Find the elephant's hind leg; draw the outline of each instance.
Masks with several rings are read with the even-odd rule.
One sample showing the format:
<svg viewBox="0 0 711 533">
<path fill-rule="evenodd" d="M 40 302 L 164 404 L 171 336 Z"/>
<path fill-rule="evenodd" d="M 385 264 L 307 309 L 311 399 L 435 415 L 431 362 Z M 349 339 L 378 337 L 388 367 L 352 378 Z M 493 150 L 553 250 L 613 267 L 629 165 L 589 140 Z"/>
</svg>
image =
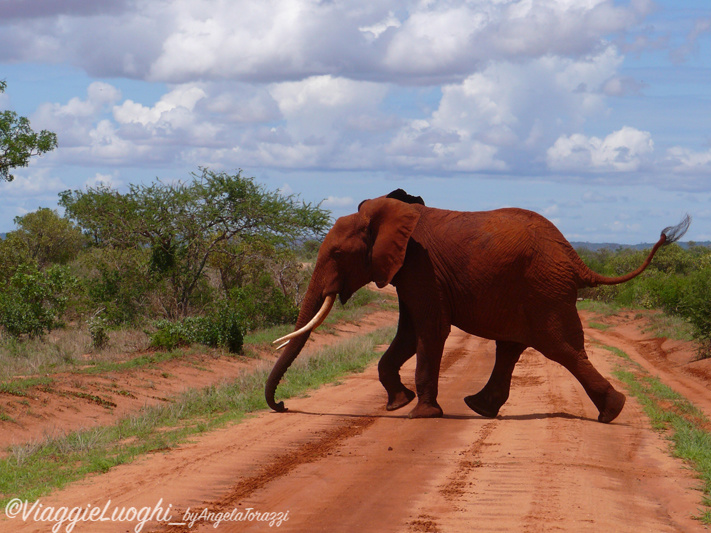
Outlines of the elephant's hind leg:
<svg viewBox="0 0 711 533">
<path fill-rule="evenodd" d="M 500 408 L 507 400 L 509 396 L 512 375 L 514 368 L 526 346 L 518 343 L 505 341 L 496 341 L 496 359 L 492 373 L 486 385 L 478 393 L 464 398 L 465 402 L 470 409 L 487 418 L 495 418 L 498 414 Z"/>
<path fill-rule="evenodd" d="M 594 367 L 588 358 L 584 346 L 584 334 L 577 311 L 573 313 L 567 313 L 560 318 L 559 329 L 555 328 L 549 332 L 548 339 L 540 345 L 535 347 L 548 358 L 559 363 L 571 372 L 576 379 L 581 383 L 586 392 L 599 411 L 598 421 L 608 423 L 614 420 L 623 409 L 626 399 L 625 395 L 616 390 Z"/>
<path fill-rule="evenodd" d="M 403 364 L 416 353 L 416 338 L 409 315 L 404 308 L 400 305 L 400 314 L 397 333 L 393 341 L 381 358 L 378 365 L 379 379 L 388 394 L 386 409 L 390 411 L 398 409 L 410 403 L 415 397 L 415 393 L 403 385 L 399 372 Z"/>
</svg>

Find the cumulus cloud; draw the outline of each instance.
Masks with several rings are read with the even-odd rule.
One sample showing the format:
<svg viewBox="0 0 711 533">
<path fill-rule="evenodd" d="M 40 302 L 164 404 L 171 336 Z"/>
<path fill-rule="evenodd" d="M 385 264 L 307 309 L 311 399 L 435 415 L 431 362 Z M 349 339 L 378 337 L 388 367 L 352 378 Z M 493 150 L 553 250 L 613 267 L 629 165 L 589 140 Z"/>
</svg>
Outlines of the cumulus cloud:
<svg viewBox="0 0 711 533">
<path fill-rule="evenodd" d="M 352 197 L 340 197 L 330 196 L 322 202 L 322 207 L 327 208 L 339 208 L 350 207 L 356 204 Z"/>
<path fill-rule="evenodd" d="M 708 173 L 711 169 L 711 149 L 703 151 L 697 151 L 687 148 L 677 146 L 669 149 L 667 155 L 667 162 L 671 164 L 674 171 L 678 173 L 699 172 Z"/>
<path fill-rule="evenodd" d="M 575 169 L 635 171 L 653 155 L 651 133 L 625 127 L 601 139 L 584 134 L 587 120 L 608 113 L 606 97 L 636 94 L 643 84 L 618 73 L 624 58 L 609 34 L 624 34 L 648 14 L 651 2 L 642 0 L 619 4 L 611 0 L 420 1 L 364 3 L 357 1 L 267 0 L 263 2 L 203 0 L 148 1 L 114 2 L 102 8 L 74 0 L 64 6 L 61 17 L 39 17 L 27 6 L 13 10 L 13 25 L 0 20 L 0 60 L 63 61 L 79 66 L 93 74 L 132 77 L 168 83 L 165 94 L 153 103 L 125 97 L 114 86 L 98 82 L 89 86 L 86 97 L 39 106 L 32 123 L 59 133 L 60 149 L 49 157 L 78 164 L 153 165 L 179 163 L 186 166 L 209 165 L 219 168 L 262 167 L 306 169 L 388 169 L 395 172 L 460 173 L 531 173 Z M 399 113 L 392 108 L 419 86 L 440 87 L 437 98 Z M 668 155 L 688 166 L 682 153 Z"/>
<path fill-rule="evenodd" d="M 602 92 L 608 96 L 625 96 L 637 94 L 647 85 L 643 82 L 639 81 L 629 77 L 615 76 L 604 82 L 602 86 Z"/>
<path fill-rule="evenodd" d="M 3 184 L 3 195 L 10 197 L 14 197 L 25 198 L 29 197 L 36 198 L 50 198 L 51 202 L 55 202 L 57 193 L 67 188 L 65 184 L 58 178 L 52 175 L 49 168 L 38 168 L 32 166 L 28 169 L 21 169 L 15 172 L 15 179 L 11 182 Z"/>
<path fill-rule="evenodd" d="M 107 14 L 115 14 L 126 10 L 129 4 L 128 0 L 105 0 L 98 2 L 91 0 L 64 0 L 60 2 L 53 0 L 33 0 L 32 2 L 14 1 L 8 1 L 0 3 L 0 19 L 6 20 L 16 18 L 26 19 L 39 18 L 44 18 L 56 15 L 73 16 L 82 16 L 95 15 L 100 13 Z"/>
<path fill-rule="evenodd" d="M 118 170 L 111 173 L 102 173 L 98 172 L 92 177 L 85 181 L 84 186 L 89 187 L 106 186 L 113 189 L 117 189 L 125 184 L 123 182 L 119 177 Z"/>
<path fill-rule="evenodd" d="M 371 3 L 352 0 L 337 3 L 308 0 L 221 1 L 217 0 L 177 0 L 165 3 L 148 0 L 97 2 L 78 0 L 60 2 L 37 1 L 2 3 L 7 17 L 0 16 L 0 58 L 8 61 L 69 62 L 97 75 L 130 77 L 182 84 L 194 80 L 239 80 L 249 82 L 278 82 L 323 75 L 340 77 L 418 83 L 462 79 L 492 60 L 514 61 L 549 55 L 580 57 L 593 53 L 608 34 L 627 31 L 649 12 L 651 1 L 639 0 L 620 6 L 612 0 L 553 0 L 493 2 L 393 0 Z"/>
<path fill-rule="evenodd" d="M 653 152 L 654 146 L 650 133 L 626 126 L 621 129 L 610 134 L 603 139 L 596 137 L 588 137 L 582 134 L 562 135 L 547 152 L 547 161 L 550 168 L 556 170 L 569 170 L 579 172 L 618 171 L 636 171 Z"/>
<path fill-rule="evenodd" d="M 84 146 L 88 143 L 97 118 L 110 109 L 111 106 L 121 98 L 121 92 L 111 85 L 103 82 L 92 82 L 87 89 L 87 97 L 83 99 L 76 97 L 69 100 L 66 104 L 52 103 L 42 104 L 33 115 L 32 121 L 37 127 L 61 133 L 61 147 L 73 147 Z"/>
</svg>

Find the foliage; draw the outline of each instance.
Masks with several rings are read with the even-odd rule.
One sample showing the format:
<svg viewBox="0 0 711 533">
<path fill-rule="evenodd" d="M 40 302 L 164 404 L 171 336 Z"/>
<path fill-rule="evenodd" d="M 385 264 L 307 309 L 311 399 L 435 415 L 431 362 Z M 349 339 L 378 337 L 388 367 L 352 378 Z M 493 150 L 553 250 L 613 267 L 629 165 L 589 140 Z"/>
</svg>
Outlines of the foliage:
<svg viewBox="0 0 711 533">
<path fill-rule="evenodd" d="M 298 307 L 288 297 L 285 293 L 278 288 L 270 276 L 265 273 L 255 283 L 233 289 L 229 294 L 230 306 L 238 309 L 240 314 L 245 317 L 245 322 L 248 329 L 257 329 L 279 324 L 295 322 L 298 315 Z"/>
<path fill-rule="evenodd" d="M 75 259 L 85 243 L 85 239 L 80 230 L 70 221 L 65 218 L 61 218 L 56 211 L 46 208 L 41 208 L 36 211 L 15 218 L 14 222 L 18 228 L 8 234 L 8 238 L 17 241 L 18 245 L 25 249 L 30 259 L 43 268 L 51 264 L 66 264 Z"/>
<path fill-rule="evenodd" d="M 18 116 L 14 111 L 0 111 L 0 180 L 12 181 L 15 177 L 9 172 L 14 168 L 24 167 L 28 166 L 31 157 L 44 154 L 53 150 L 57 147 L 57 135 L 46 130 L 36 133 L 31 129 L 29 120 L 25 117 Z M 6 85 L 5 81 L 0 81 L 0 93 L 4 92 Z"/>
<path fill-rule="evenodd" d="M 67 293 L 76 285 L 77 281 L 69 272 L 67 267 L 55 265 L 44 271 L 38 270 L 36 266 L 24 264 L 20 266 L 10 279 L 8 285 L 0 295 L 0 323 L 12 336 L 18 336 L 26 334 L 30 336 L 38 336 L 59 325 L 68 301 Z"/>
<path fill-rule="evenodd" d="M 109 338 L 107 330 L 108 328 L 108 321 L 102 316 L 103 308 L 94 314 L 88 321 L 89 332 L 92 340 L 92 347 L 97 350 L 101 350 L 107 346 L 109 342 Z"/>
<path fill-rule="evenodd" d="M 695 337 L 702 343 L 702 350 L 711 346 L 711 249 L 699 246 L 691 246 L 686 250 L 675 244 L 660 249 L 646 271 L 636 278 L 624 284 L 613 286 L 602 286 L 581 291 L 580 295 L 590 299 L 612 302 L 618 305 L 648 308 L 659 308 L 670 314 L 686 319 L 693 326 Z M 632 271 L 643 262 L 649 251 L 633 251 L 627 250 L 592 252 L 585 250 L 580 255 L 589 266 L 598 272 L 609 275 L 620 275 Z"/>
<path fill-rule="evenodd" d="M 151 305 L 151 295 L 157 285 L 148 264 L 148 254 L 146 250 L 132 248 L 124 249 L 110 247 L 103 248 L 93 248 L 85 252 L 74 265 L 78 273 L 90 307 L 95 308 L 99 307 L 104 309 L 102 316 L 109 324 L 135 324 L 148 313 Z"/>
<path fill-rule="evenodd" d="M 267 190 L 239 172 L 233 175 L 202 169 L 201 174 L 193 174 L 192 182 L 167 184 L 160 182 L 149 185 L 131 185 L 125 195 L 104 186 L 80 191 L 66 191 L 60 194 L 60 205 L 66 209 L 67 216 L 75 221 L 97 245 L 119 249 L 146 249 L 150 251 L 150 268 L 152 276 L 164 282 L 165 292 L 160 295 L 161 303 L 169 318 L 186 317 L 189 313 L 194 295 L 199 288 L 211 259 L 231 245 L 247 242 L 261 242 L 279 248 L 325 230 L 329 220 L 328 213 L 315 206 L 301 202 L 296 197 Z"/>
<path fill-rule="evenodd" d="M 242 320 L 238 313 L 228 307 L 223 307 L 208 315 L 197 317 L 187 317 L 177 321 L 170 321 L 166 320 L 160 321 L 156 324 L 157 330 L 151 337 L 150 347 L 165 350 L 172 350 L 176 348 L 197 343 L 213 347 L 226 349 L 231 353 L 240 353 L 242 348 L 244 335 Z"/>
</svg>

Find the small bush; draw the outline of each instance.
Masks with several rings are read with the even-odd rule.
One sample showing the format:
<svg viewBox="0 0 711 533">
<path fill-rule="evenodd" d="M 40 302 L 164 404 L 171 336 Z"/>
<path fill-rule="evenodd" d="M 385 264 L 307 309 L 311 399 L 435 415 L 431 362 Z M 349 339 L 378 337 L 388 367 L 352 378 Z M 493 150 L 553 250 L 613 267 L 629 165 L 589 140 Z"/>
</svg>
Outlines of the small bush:
<svg viewBox="0 0 711 533">
<path fill-rule="evenodd" d="M 243 345 L 244 327 L 244 321 L 238 313 L 227 305 L 223 305 L 205 317 L 189 317 L 179 321 L 161 321 L 156 324 L 157 330 L 151 337 L 150 347 L 166 350 L 172 350 L 179 347 L 197 343 L 213 347 L 226 349 L 231 353 L 240 353 Z"/>
<path fill-rule="evenodd" d="M 67 296 L 77 283 L 77 279 L 70 275 L 67 267 L 55 265 L 42 272 L 34 264 L 22 264 L 10 279 L 7 287 L 0 295 L 0 323 L 10 335 L 16 336 L 27 335 L 31 337 L 39 336 L 60 325 L 60 320 L 66 308 L 68 300 Z"/>
<path fill-rule="evenodd" d="M 150 346 L 157 349 L 170 350 L 183 346 L 187 346 L 198 341 L 196 332 L 195 322 L 200 321 L 200 318 L 190 317 L 176 322 L 165 320 L 156 322 L 155 327 L 158 329 L 151 335 Z"/>
<path fill-rule="evenodd" d="M 99 312 L 93 315 L 88 322 L 88 327 L 92 342 L 92 347 L 97 350 L 100 350 L 108 346 L 109 338 L 107 330 L 108 326 L 108 322 Z"/>
<path fill-rule="evenodd" d="M 229 306 L 242 317 L 248 317 L 249 321 L 246 325 L 248 329 L 258 329 L 286 323 L 294 323 L 298 315 L 298 308 L 274 282 L 269 275 L 265 274 L 255 283 L 233 289 L 229 292 Z"/>
<path fill-rule="evenodd" d="M 201 327 L 199 331 L 200 342 L 209 346 L 225 348 L 231 353 L 238 353 L 242 350 L 244 334 L 244 320 L 240 314 L 233 308 L 225 303 L 202 320 Z"/>
</svg>

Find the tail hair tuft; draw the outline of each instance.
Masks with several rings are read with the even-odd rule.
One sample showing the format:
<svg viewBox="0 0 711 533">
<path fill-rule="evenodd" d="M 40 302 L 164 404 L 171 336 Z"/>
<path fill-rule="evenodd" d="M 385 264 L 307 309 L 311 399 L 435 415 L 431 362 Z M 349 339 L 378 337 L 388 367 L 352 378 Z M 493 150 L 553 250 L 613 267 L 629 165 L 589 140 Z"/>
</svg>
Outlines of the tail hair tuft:
<svg viewBox="0 0 711 533">
<path fill-rule="evenodd" d="M 686 214 L 682 221 L 677 225 L 668 227 L 662 230 L 662 235 L 666 237 L 664 244 L 670 244 L 678 241 L 687 231 L 689 227 L 691 222 L 691 218 L 689 214 Z"/>
</svg>

